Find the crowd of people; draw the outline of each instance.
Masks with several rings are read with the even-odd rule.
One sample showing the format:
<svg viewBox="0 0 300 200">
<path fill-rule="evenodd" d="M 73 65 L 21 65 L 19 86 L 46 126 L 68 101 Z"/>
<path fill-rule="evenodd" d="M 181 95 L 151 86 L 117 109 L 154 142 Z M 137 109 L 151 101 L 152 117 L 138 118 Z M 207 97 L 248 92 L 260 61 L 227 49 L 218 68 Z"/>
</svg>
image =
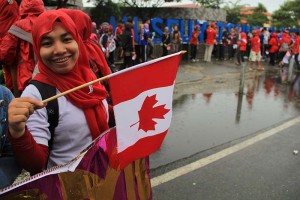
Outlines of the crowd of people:
<svg viewBox="0 0 300 200">
<path fill-rule="evenodd" d="M 233 60 L 236 65 L 241 65 L 247 57 L 250 62 L 249 71 L 254 69 L 255 62 L 258 70 L 263 70 L 262 61 L 268 61 L 271 66 L 277 65 L 282 66 L 283 58 L 288 54 L 294 55 L 293 58 L 296 64 L 296 68 L 300 69 L 298 59 L 300 48 L 299 32 L 291 32 L 287 29 L 281 32 L 270 32 L 267 28 L 263 28 L 246 32 L 242 32 L 240 28 L 231 28 L 223 27 L 221 31 L 214 21 L 207 24 L 204 34 L 205 51 L 203 60 L 210 63 L 213 58 L 220 61 Z M 124 25 L 121 20 L 113 36 L 117 44 L 118 52 L 123 52 L 124 56 L 124 63 L 121 67 L 121 69 L 152 59 L 153 45 L 152 41 L 155 34 L 151 32 L 150 21 L 147 17 L 138 27 L 138 37 L 134 37 L 133 24 L 132 20 L 128 20 Z M 162 54 L 157 56 L 164 56 L 182 50 L 182 35 L 177 24 L 173 24 L 172 27 L 162 27 L 163 31 L 160 44 Z M 192 63 L 201 60 L 196 57 L 200 42 L 199 38 L 201 33 L 199 24 L 196 24 L 192 33 L 189 39 L 189 56 Z M 123 55 L 119 53 L 116 55 Z"/>
<path fill-rule="evenodd" d="M 300 38 L 298 32 L 290 32 L 287 29 L 282 32 L 271 32 L 264 28 L 256 30 L 246 33 L 241 31 L 234 28 L 232 28 L 229 34 L 225 28 L 221 34 L 221 40 L 215 40 L 215 54 L 216 58 L 222 60 L 226 60 L 223 52 L 227 47 L 228 55 L 228 60 L 236 59 L 236 64 L 241 66 L 241 62 L 244 62 L 244 57 L 249 58 L 250 63 L 249 70 L 253 70 L 253 63 L 257 62 L 258 67 L 256 68 L 259 70 L 263 70 L 262 61 L 268 61 L 271 66 L 273 66 L 277 64 L 281 66 L 282 65 L 282 61 L 287 52 L 294 55 L 297 70 L 299 67 L 298 57 L 300 49 Z"/>
<path fill-rule="evenodd" d="M 300 41 L 299 32 L 291 32 L 287 29 L 282 32 L 271 32 L 264 28 L 256 30 L 246 33 L 237 28 L 231 28 L 229 32 L 225 26 L 220 34 L 219 29 L 214 22 L 211 22 L 205 31 L 205 47 L 204 62 L 211 62 L 211 58 L 213 57 L 217 60 L 234 60 L 237 65 L 241 65 L 247 57 L 250 61 L 249 70 L 253 70 L 253 64 L 257 63 L 257 70 L 263 70 L 262 61 L 268 61 L 271 66 L 278 64 L 280 66 L 284 65 L 283 59 L 287 56 L 294 59 L 295 61 L 296 69 L 300 70 L 298 57 L 300 52 Z M 199 43 L 199 25 L 195 25 L 194 30 L 190 38 L 190 56 L 192 63 L 200 60 L 195 58 L 196 47 Z M 227 56 L 225 57 L 225 52 L 227 52 Z"/>
</svg>

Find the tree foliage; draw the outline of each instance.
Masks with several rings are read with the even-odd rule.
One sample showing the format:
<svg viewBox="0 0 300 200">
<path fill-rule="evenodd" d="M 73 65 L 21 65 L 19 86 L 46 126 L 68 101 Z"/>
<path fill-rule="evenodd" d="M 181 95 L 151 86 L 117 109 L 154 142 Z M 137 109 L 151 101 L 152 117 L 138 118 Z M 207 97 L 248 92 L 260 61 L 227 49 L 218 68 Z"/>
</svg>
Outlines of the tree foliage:
<svg viewBox="0 0 300 200">
<path fill-rule="evenodd" d="M 91 16 L 92 20 L 99 24 L 106 21 L 108 22 L 110 17 L 111 16 L 115 16 L 117 19 L 121 17 L 120 5 L 111 1 L 111 0 L 106 1 L 102 0 L 98 1 L 98 3 L 96 7 L 91 10 Z"/>
<path fill-rule="evenodd" d="M 263 26 L 263 24 L 268 22 L 269 21 L 267 17 L 263 13 L 267 12 L 267 10 L 265 6 L 263 4 L 259 3 L 258 2 L 258 6 L 253 9 L 253 13 L 248 15 L 242 14 L 241 13 L 241 9 L 250 5 L 246 4 L 240 4 L 241 0 L 234 1 L 236 2 L 229 1 L 223 9 L 224 9 L 227 11 L 227 15 L 226 19 L 228 22 L 235 23 L 240 23 L 241 21 L 241 19 L 245 19 L 250 24 L 256 25 Z"/>
<path fill-rule="evenodd" d="M 258 6 L 254 8 L 253 13 L 254 14 L 249 15 L 247 19 L 248 23 L 259 26 L 263 26 L 265 23 L 269 22 L 269 20 L 265 14 L 264 13 L 268 12 L 266 8 L 262 3 L 258 3 Z"/>
<path fill-rule="evenodd" d="M 43 0 L 45 6 L 56 6 L 58 8 L 67 8 L 68 6 L 68 2 L 70 1 L 66 0 Z"/>
<path fill-rule="evenodd" d="M 144 7 L 157 7 L 161 6 L 164 2 L 164 0 L 120 0 L 118 1 L 119 5 L 127 7 L 133 7 L 137 8 Z M 96 0 L 96 2 L 100 2 L 104 0 Z"/>
<path fill-rule="evenodd" d="M 241 8 L 245 7 L 245 5 L 242 5 L 240 4 L 241 0 L 238 0 L 234 2 L 231 1 L 227 2 L 225 6 L 222 8 L 227 11 L 226 21 L 230 22 L 231 23 L 240 23 L 242 16 L 240 13 Z"/>
<path fill-rule="evenodd" d="M 248 23 L 251 24 L 259 26 L 263 26 L 265 22 L 266 23 L 270 21 L 269 20 L 263 13 L 256 13 L 254 12 L 253 14 L 248 16 Z"/>
<path fill-rule="evenodd" d="M 280 7 L 280 8 L 273 13 L 272 20 L 272 25 L 277 28 L 282 27 L 288 28 L 295 27 L 299 27 L 299 23 L 298 22 L 300 19 L 300 0 L 291 0 L 286 2 Z"/>
<path fill-rule="evenodd" d="M 258 3 L 258 6 L 254 8 L 254 13 L 259 13 L 268 12 L 266 7 L 261 3 Z"/>
<path fill-rule="evenodd" d="M 201 4 L 201 6 L 207 8 L 220 9 L 221 7 L 220 8 L 221 4 L 222 4 L 226 1 L 222 0 L 196 0 L 197 2 Z"/>
</svg>

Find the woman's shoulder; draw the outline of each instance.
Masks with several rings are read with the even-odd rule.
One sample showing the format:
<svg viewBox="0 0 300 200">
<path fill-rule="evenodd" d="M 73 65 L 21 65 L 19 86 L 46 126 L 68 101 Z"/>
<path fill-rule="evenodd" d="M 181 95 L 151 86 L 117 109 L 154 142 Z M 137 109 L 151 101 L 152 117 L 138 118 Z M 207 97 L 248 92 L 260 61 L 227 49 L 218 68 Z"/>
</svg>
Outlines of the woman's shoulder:
<svg viewBox="0 0 300 200">
<path fill-rule="evenodd" d="M 30 84 L 23 90 L 25 91 L 23 91 L 21 96 L 24 97 L 31 97 L 35 98 L 39 100 L 42 100 L 41 94 L 40 93 L 36 86 L 32 85 L 34 84 Z"/>
</svg>

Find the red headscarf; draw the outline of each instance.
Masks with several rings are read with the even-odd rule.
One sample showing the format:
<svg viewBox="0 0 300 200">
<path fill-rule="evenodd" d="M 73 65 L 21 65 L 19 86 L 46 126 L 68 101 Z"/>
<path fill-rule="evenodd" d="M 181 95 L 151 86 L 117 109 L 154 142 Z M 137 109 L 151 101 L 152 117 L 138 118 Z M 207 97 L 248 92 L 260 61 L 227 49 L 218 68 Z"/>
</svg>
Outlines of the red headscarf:
<svg viewBox="0 0 300 200">
<path fill-rule="evenodd" d="M 5 35 L 12 24 L 18 19 L 19 15 L 18 5 L 16 1 L 14 0 L 12 2 L 12 4 L 9 4 L 7 0 L 0 0 L 0 38 L 1 38 Z"/>
<path fill-rule="evenodd" d="M 19 11 L 20 13 L 20 17 L 23 19 L 29 16 L 37 16 L 44 12 L 45 10 L 44 4 L 42 0 L 22 0 L 20 6 Z"/>
<path fill-rule="evenodd" d="M 87 14 L 80 10 L 64 9 L 59 9 L 69 15 L 73 20 L 77 26 L 78 32 L 82 39 L 84 43 L 87 50 L 88 56 L 93 65 L 93 63 L 95 63 L 97 68 L 93 70 L 96 71 L 100 70 L 102 75 L 105 76 L 111 74 L 111 71 L 108 65 L 104 55 L 99 45 L 97 45 L 94 40 L 93 42 L 90 38 L 91 33 L 92 35 L 92 21 L 90 17 Z"/>
<path fill-rule="evenodd" d="M 39 72 L 33 79 L 56 87 L 61 93 L 90 81 L 95 80 L 96 77 L 89 67 L 88 57 L 83 43 L 79 35 L 73 20 L 66 14 L 58 10 L 49 10 L 40 15 L 33 26 L 32 34 L 33 38 L 33 47 L 39 61 L 38 62 Z M 73 69 L 68 74 L 58 74 L 49 69 L 42 61 L 39 51 L 40 50 L 42 37 L 46 34 L 50 33 L 53 30 L 55 21 L 60 21 L 74 38 L 78 45 L 79 51 L 79 57 Z M 96 84 L 93 84 L 93 90 L 90 94 L 89 86 L 71 93 L 65 96 L 69 101 L 77 107 L 83 110 L 90 129 L 93 140 L 95 138 L 104 131 L 108 129 L 107 118 L 107 114 L 104 106 L 102 100 L 106 98 L 107 92 L 100 82 Z"/>
</svg>

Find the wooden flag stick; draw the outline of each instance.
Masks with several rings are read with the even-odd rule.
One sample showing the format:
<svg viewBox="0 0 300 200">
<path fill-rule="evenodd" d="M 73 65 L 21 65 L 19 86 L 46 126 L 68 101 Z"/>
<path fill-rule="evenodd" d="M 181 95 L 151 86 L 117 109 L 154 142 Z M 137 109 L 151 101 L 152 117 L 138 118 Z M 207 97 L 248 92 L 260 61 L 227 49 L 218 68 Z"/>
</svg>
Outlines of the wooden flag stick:
<svg viewBox="0 0 300 200">
<path fill-rule="evenodd" d="M 179 51 L 183 54 L 188 53 L 186 52 L 188 51 L 184 50 Z"/>
<path fill-rule="evenodd" d="M 89 82 L 76 87 L 68 90 L 64 92 L 60 93 L 56 95 L 46 99 L 42 101 L 44 104 L 49 102 L 62 96 L 66 95 L 70 93 L 78 90 L 88 86 L 95 83 L 109 78 L 111 76 L 109 75 L 102 77 Z"/>
<path fill-rule="evenodd" d="M 94 80 L 89 82 L 76 87 L 61 93 L 46 99 L 42 101 L 44 104 L 56 99 L 62 96 L 66 95 L 70 93 L 78 90 L 83 88 L 100 81 L 105 80 L 109 78 L 111 78 L 111 77 L 124 72 L 130 70 L 130 68 L 123 70 L 116 73 L 111 74 Z M 179 52 L 182 54 L 183 54 L 187 52 L 188 51 L 183 50 Z M 160 58 L 159 58 L 155 60 L 160 60 Z M 149 61 L 152 62 L 154 61 Z"/>
</svg>

